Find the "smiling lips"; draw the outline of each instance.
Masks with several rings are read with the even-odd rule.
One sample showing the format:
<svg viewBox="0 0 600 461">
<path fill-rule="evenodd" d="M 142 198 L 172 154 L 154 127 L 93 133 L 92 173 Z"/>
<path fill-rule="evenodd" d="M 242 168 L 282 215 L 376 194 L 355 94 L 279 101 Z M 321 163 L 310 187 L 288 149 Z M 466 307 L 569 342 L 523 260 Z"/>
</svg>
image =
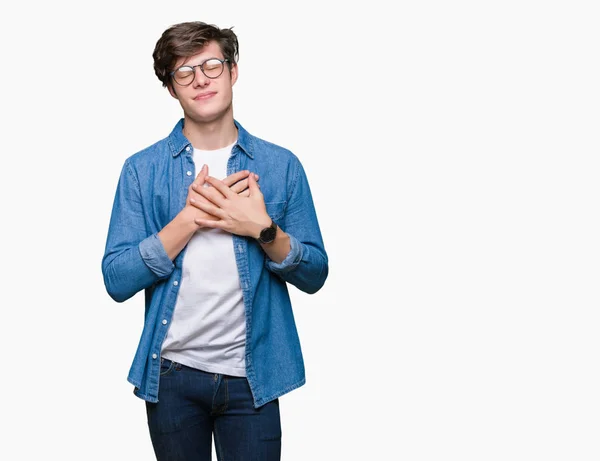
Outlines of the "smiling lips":
<svg viewBox="0 0 600 461">
<path fill-rule="evenodd" d="M 209 99 L 215 95 L 217 93 L 215 92 L 206 92 L 198 95 L 193 99 L 196 100 L 205 100 Z"/>
</svg>

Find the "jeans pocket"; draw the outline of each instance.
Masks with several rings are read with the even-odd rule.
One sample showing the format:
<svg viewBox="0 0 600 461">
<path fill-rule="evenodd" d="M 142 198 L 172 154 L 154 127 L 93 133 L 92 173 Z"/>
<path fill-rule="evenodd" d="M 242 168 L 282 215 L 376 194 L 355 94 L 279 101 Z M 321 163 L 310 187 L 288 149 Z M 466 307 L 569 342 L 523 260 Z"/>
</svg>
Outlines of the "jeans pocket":
<svg viewBox="0 0 600 461">
<path fill-rule="evenodd" d="M 176 363 L 172 361 L 167 359 L 161 358 L 160 375 L 161 376 L 165 376 L 169 374 L 175 367 Z"/>
</svg>

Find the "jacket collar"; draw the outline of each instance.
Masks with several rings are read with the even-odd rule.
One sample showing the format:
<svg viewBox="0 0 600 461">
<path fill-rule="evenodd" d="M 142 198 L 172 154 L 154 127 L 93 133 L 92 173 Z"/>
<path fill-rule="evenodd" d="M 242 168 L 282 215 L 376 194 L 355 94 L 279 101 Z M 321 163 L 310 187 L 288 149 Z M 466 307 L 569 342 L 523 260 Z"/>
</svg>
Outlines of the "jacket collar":
<svg viewBox="0 0 600 461">
<path fill-rule="evenodd" d="M 168 136 L 168 143 L 173 157 L 176 157 L 180 154 L 187 148 L 192 149 L 193 147 L 188 139 L 184 136 L 183 131 L 184 119 L 181 118 Z M 238 130 L 238 137 L 236 145 L 240 147 L 242 151 L 251 158 L 254 158 L 254 137 L 247 132 L 237 120 L 233 120 Z"/>
</svg>

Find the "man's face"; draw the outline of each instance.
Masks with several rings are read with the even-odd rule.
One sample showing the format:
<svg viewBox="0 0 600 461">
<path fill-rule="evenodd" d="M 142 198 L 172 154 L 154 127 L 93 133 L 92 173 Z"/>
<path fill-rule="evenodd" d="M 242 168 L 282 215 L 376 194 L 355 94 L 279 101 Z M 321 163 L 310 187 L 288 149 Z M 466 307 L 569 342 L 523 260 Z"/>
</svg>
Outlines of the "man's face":
<svg viewBox="0 0 600 461">
<path fill-rule="evenodd" d="M 228 63 L 224 63 L 224 68 L 222 74 L 216 78 L 208 78 L 199 67 L 194 68 L 195 75 L 192 83 L 186 86 L 179 85 L 172 77 L 169 91 L 174 98 L 178 99 L 186 117 L 197 123 L 204 123 L 211 122 L 223 117 L 231 109 L 232 99 L 232 87 L 237 79 L 237 65 L 233 65 L 230 73 Z M 182 58 L 175 64 L 175 69 L 184 66 L 196 66 L 212 58 L 224 59 L 222 52 L 216 42 L 209 42 L 196 54 L 187 58 Z M 211 73 L 205 68 L 208 74 Z"/>
</svg>

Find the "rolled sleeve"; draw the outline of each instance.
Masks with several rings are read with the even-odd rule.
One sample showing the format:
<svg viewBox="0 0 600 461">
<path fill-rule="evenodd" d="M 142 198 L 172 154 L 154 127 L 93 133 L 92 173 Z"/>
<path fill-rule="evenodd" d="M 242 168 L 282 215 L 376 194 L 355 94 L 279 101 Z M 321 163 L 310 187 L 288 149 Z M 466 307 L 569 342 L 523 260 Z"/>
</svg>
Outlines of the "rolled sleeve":
<svg viewBox="0 0 600 461">
<path fill-rule="evenodd" d="M 170 274 L 174 268 L 174 264 L 168 256 L 157 234 L 153 234 L 140 242 L 139 249 L 142 259 L 151 271 L 155 273 L 159 277 L 164 277 Z"/>
<path fill-rule="evenodd" d="M 302 246 L 296 238 L 288 234 L 290 241 L 290 250 L 288 254 L 284 260 L 280 263 L 276 263 L 268 258 L 267 265 L 268 269 L 276 273 L 283 274 L 292 271 L 297 267 L 300 262 L 302 258 Z"/>
</svg>

